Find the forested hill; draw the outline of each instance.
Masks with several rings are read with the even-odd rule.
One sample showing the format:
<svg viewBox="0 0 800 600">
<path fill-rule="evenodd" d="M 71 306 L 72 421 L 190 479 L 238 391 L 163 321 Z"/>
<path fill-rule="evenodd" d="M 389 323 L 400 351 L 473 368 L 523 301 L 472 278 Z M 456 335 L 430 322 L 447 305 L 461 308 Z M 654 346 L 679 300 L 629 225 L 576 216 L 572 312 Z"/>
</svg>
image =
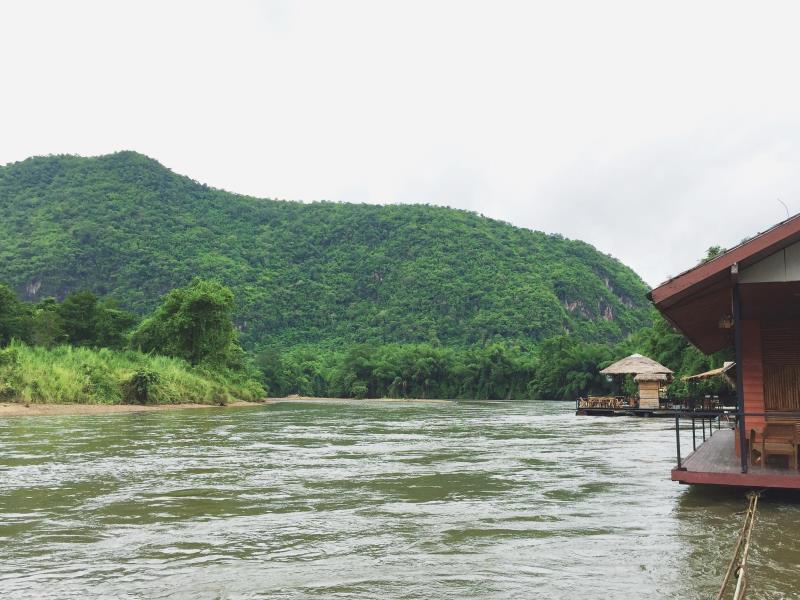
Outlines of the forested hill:
<svg viewBox="0 0 800 600">
<path fill-rule="evenodd" d="M 175 174 L 152 159 L 130 151 L 93 158 L 66 156 L 39 157 L 0 167 L 0 281 L 14 286 L 23 297 L 34 300 L 82 289 L 118 299 L 123 306 L 140 313 L 152 310 L 162 294 L 199 276 L 218 279 L 232 288 L 239 303 L 236 318 L 244 344 L 250 348 L 275 345 L 410 342 L 422 341 L 452 345 L 482 344 L 504 338 L 526 345 L 567 332 L 590 341 L 614 340 L 650 322 L 644 283 L 632 270 L 587 244 L 513 226 L 460 210 L 422 205 L 377 206 L 321 202 L 305 203 L 257 199 L 217 190 Z"/>
</svg>

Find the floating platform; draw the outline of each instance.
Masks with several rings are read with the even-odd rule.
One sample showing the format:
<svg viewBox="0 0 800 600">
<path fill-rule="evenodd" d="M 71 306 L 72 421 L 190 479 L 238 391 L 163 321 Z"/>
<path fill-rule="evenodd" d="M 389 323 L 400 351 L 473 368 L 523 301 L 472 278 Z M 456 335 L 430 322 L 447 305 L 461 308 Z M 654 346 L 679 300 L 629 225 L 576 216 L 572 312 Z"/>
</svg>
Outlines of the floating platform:
<svg viewBox="0 0 800 600">
<path fill-rule="evenodd" d="M 680 468 L 676 466 L 671 473 L 671 479 L 685 484 L 700 484 L 747 487 L 790 489 L 800 489 L 800 471 L 772 466 L 751 466 L 747 473 L 742 473 L 740 457 L 736 455 L 734 432 L 731 428 L 716 431 L 683 460 Z"/>
<path fill-rule="evenodd" d="M 583 408 L 576 408 L 576 415 L 585 416 L 623 416 L 646 417 L 673 417 L 678 413 L 683 411 L 675 409 L 652 409 L 630 408 L 611 408 L 597 407 L 591 408 L 587 407 Z"/>
</svg>

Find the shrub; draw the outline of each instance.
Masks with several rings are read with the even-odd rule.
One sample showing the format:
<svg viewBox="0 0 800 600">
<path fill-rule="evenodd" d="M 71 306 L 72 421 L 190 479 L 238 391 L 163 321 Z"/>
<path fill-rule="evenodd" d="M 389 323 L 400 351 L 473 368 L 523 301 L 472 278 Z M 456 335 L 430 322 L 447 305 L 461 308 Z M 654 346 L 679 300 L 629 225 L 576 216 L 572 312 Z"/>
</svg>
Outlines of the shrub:
<svg viewBox="0 0 800 600">
<path fill-rule="evenodd" d="M 4 350 L 0 349 L 0 399 L 9 400 L 15 398 L 19 395 L 19 376 L 18 372 L 19 362 L 19 356 L 15 348 L 11 347 Z"/>
<path fill-rule="evenodd" d="M 106 366 L 100 366 L 84 363 L 82 369 L 85 375 L 85 382 L 83 390 L 87 396 L 102 404 L 116 404 L 122 402 L 122 391 L 118 381 L 108 369 Z"/>
<path fill-rule="evenodd" d="M 351 394 L 357 399 L 364 399 L 368 392 L 368 387 L 366 383 L 362 381 L 355 381 L 350 385 Z"/>
<path fill-rule="evenodd" d="M 136 371 L 122 386 L 122 402 L 128 404 L 146 404 L 151 401 L 156 402 L 156 387 L 160 380 L 158 373 L 143 368 Z"/>
</svg>

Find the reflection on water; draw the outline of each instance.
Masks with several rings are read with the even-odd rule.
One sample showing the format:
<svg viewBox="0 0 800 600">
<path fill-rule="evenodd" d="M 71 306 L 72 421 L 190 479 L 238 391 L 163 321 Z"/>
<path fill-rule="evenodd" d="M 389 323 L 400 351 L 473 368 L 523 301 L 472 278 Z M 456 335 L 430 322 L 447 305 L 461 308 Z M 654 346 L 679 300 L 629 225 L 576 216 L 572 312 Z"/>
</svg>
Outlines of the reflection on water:
<svg viewBox="0 0 800 600">
<path fill-rule="evenodd" d="M 575 417 L 569 404 L 540 403 L 364 404 L 285 403 L 256 408 L 98 416 L 8 418 L 0 421 L 0 593 L 3 597 L 166 598 L 644 598 L 707 598 L 716 592 L 740 526 L 745 503 L 742 492 L 687 488 L 667 480 L 675 449 L 670 420 Z M 800 496 L 770 493 L 761 500 L 751 559 L 751 593 L 758 598 L 793 598 L 800 587 Z"/>
</svg>

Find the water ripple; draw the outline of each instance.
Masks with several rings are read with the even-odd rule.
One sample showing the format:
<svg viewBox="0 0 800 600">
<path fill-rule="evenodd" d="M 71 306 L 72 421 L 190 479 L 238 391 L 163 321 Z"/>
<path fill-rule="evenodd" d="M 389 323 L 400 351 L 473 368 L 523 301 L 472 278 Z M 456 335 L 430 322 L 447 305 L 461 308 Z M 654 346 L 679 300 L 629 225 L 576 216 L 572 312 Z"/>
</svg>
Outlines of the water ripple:
<svg viewBox="0 0 800 600">
<path fill-rule="evenodd" d="M 569 405 L 552 403 L 363 404 L 285 403 L 255 409 L 192 411 L 99 416 L 14 418 L 0 419 L 0 593 L 5 598 L 459 598 L 616 598 L 623 597 L 708 598 L 716 589 L 741 521 L 742 493 L 685 488 L 668 480 L 675 445 L 670 422 L 621 418 L 576 418 Z M 771 494 L 763 499 L 752 555 L 751 591 L 761 598 L 794 598 L 798 586 L 800 507 L 796 496 Z"/>
</svg>

